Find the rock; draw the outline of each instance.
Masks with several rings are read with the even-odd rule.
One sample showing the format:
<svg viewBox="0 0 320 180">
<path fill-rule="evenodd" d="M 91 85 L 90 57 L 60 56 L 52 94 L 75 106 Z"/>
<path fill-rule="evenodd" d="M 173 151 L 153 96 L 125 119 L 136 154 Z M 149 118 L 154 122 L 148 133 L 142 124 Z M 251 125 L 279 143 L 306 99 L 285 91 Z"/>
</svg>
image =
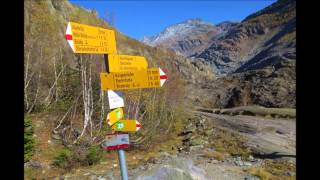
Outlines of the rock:
<svg viewBox="0 0 320 180">
<path fill-rule="evenodd" d="M 295 173 L 290 171 L 286 171 L 284 174 L 286 175 L 284 176 L 295 176 Z"/>
<path fill-rule="evenodd" d="M 205 147 L 202 145 L 198 145 L 196 146 L 192 146 L 190 147 L 190 151 L 194 151 L 199 150 Z"/>
<path fill-rule="evenodd" d="M 243 165 L 246 166 L 252 166 L 252 163 L 248 162 L 243 162 Z"/>
<path fill-rule="evenodd" d="M 52 139 L 58 140 L 62 140 L 61 139 L 60 135 L 56 134 L 53 134 L 51 135 Z"/>
<path fill-rule="evenodd" d="M 184 158 L 173 158 L 172 160 L 165 164 L 158 165 L 149 170 L 146 171 L 138 177 L 137 176 L 136 180 L 157 180 L 161 179 L 172 180 L 206 180 L 205 175 L 204 177 L 205 171 L 195 166 L 194 165 L 192 161 Z"/>
<path fill-rule="evenodd" d="M 243 161 L 235 161 L 235 164 L 238 166 L 244 166 L 244 165 Z"/>
<path fill-rule="evenodd" d="M 246 180 L 260 180 L 260 178 L 256 176 L 252 175 L 249 175 L 244 178 Z"/>
<path fill-rule="evenodd" d="M 40 163 L 42 162 L 30 160 L 29 162 L 25 163 L 25 166 L 37 169 L 41 168 L 44 166 Z"/>
<path fill-rule="evenodd" d="M 248 160 L 252 162 L 256 161 L 255 160 L 253 156 L 251 155 L 249 155 Z"/>
</svg>

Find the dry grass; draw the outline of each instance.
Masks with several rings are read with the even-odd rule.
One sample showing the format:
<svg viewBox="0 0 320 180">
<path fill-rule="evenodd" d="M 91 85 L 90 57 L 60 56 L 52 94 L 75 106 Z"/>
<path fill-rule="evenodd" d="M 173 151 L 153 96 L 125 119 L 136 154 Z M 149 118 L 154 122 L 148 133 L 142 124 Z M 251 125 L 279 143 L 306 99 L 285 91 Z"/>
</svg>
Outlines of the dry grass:
<svg viewBox="0 0 320 180">
<path fill-rule="evenodd" d="M 206 158 L 213 158 L 219 161 L 223 161 L 225 158 L 225 154 L 221 153 L 222 152 L 212 151 L 205 151 L 202 156 Z"/>
<path fill-rule="evenodd" d="M 259 177 L 263 180 L 294 180 L 296 179 L 296 175 L 290 176 L 286 175 L 287 172 L 296 173 L 296 165 L 288 162 L 284 160 L 265 160 L 261 167 L 253 167 L 246 170 L 249 173 Z"/>
<path fill-rule="evenodd" d="M 237 115 L 241 114 L 242 115 L 261 116 L 268 118 L 295 118 L 296 116 L 296 109 L 288 108 L 267 108 L 259 106 L 243 106 L 239 107 L 226 109 L 213 109 L 213 112 L 218 114 Z"/>
</svg>

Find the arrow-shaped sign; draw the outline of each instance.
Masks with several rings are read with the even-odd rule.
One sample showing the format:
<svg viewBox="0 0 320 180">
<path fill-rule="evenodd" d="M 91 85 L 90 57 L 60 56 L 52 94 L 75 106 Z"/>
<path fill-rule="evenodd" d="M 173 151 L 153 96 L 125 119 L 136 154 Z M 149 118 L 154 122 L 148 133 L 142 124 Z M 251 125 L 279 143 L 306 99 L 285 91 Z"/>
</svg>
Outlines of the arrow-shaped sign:
<svg viewBox="0 0 320 180">
<path fill-rule="evenodd" d="M 98 54 L 102 54 L 117 53 L 115 37 L 115 34 L 113 30 L 106 29 L 87 25 L 71 22 L 69 22 L 67 28 L 66 32 L 65 37 L 67 40 L 74 53 L 83 53 Z"/>
<path fill-rule="evenodd" d="M 141 56 L 136 56 L 122 55 L 112 54 L 108 54 L 109 72 L 115 72 L 132 71 L 144 69 L 147 69 L 148 65 L 147 61 L 146 61 L 145 57 Z"/>
<path fill-rule="evenodd" d="M 107 115 L 107 119 L 106 120 L 108 125 L 112 126 L 114 124 L 118 121 L 123 118 L 123 110 L 122 108 L 118 108 L 112 111 Z"/>
<path fill-rule="evenodd" d="M 154 88 L 161 87 L 167 79 L 167 75 L 159 68 L 148 68 L 150 69 L 136 71 L 122 72 L 104 73 L 100 73 L 101 85 L 101 89 L 104 90 L 122 90 L 127 89 L 148 88 Z"/>
<path fill-rule="evenodd" d="M 116 131 L 127 132 L 134 132 L 138 131 L 141 127 L 141 124 L 136 120 L 119 120 L 119 121 L 115 123 L 112 127 L 112 129 Z"/>
</svg>

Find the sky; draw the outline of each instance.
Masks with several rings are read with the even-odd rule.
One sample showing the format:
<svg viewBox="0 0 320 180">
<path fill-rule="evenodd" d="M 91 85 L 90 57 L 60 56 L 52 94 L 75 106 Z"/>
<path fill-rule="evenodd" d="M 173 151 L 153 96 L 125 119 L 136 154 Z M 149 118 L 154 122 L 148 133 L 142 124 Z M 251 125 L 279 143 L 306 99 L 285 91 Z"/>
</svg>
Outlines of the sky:
<svg viewBox="0 0 320 180">
<path fill-rule="evenodd" d="M 209 23 L 217 24 L 224 21 L 230 21 L 239 22 L 249 15 L 264 8 L 265 7 L 277 1 L 275 0 L 201 0 L 190 0 L 186 1 L 182 0 L 173 0 L 171 1 L 167 0 L 157 1 L 139 0 L 135 1 L 123 0 L 70 0 L 71 3 L 87 9 L 94 9 L 97 11 L 100 18 L 113 17 L 113 26 L 121 32 L 135 39 L 140 39 L 145 36 L 150 36 L 158 34 L 168 26 L 193 18 L 199 18 Z"/>
</svg>

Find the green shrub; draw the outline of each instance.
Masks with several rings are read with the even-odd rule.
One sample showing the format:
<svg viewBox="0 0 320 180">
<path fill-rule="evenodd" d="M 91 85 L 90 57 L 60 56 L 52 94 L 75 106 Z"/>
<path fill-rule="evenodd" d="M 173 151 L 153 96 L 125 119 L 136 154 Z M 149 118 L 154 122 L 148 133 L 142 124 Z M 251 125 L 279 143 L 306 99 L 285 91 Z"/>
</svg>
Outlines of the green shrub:
<svg viewBox="0 0 320 180">
<path fill-rule="evenodd" d="M 58 154 L 54 159 L 53 165 L 61 168 L 66 168 L 70 167 L 70 163 L 72 160 L 72 152 L 69 150 L 67 149 L 62 150 L 59 154 L 58 152 Z"/>
<path fill-rule="evenodd" d="M 86 160 L 89 165 L 91 165 L 95 163 L 99 162 L 102 157 L 102 151 L 100 147 L 101 146 L 93 146 L 89 148 L 88 153 L 86 156 Z"/>
<path fill-rule="evenodd" d="M 25 162 L 29 161 L 32 157 L 34 152 L 34 148 L 35 142 L 33 136 L 33 132 L 32 121 L 30 117 L 28 116 L 27 115 L 24 119 L 24 162 Z"/>
<path fill-rule="evenodd" d="M 83 165 L 83 166 L 92 165 L 98 162 L 99 162 L 102 157 L 102 148 L 101 150 L 99 146 L 92 146 L 88 148 L 84 147 L 76 146 L 71 149 L 65 149 L 58 153 L 58 154 L 54 159 L 53 165 L 64 169 L 69 169 L 77 167 Z"/>
</svg>

